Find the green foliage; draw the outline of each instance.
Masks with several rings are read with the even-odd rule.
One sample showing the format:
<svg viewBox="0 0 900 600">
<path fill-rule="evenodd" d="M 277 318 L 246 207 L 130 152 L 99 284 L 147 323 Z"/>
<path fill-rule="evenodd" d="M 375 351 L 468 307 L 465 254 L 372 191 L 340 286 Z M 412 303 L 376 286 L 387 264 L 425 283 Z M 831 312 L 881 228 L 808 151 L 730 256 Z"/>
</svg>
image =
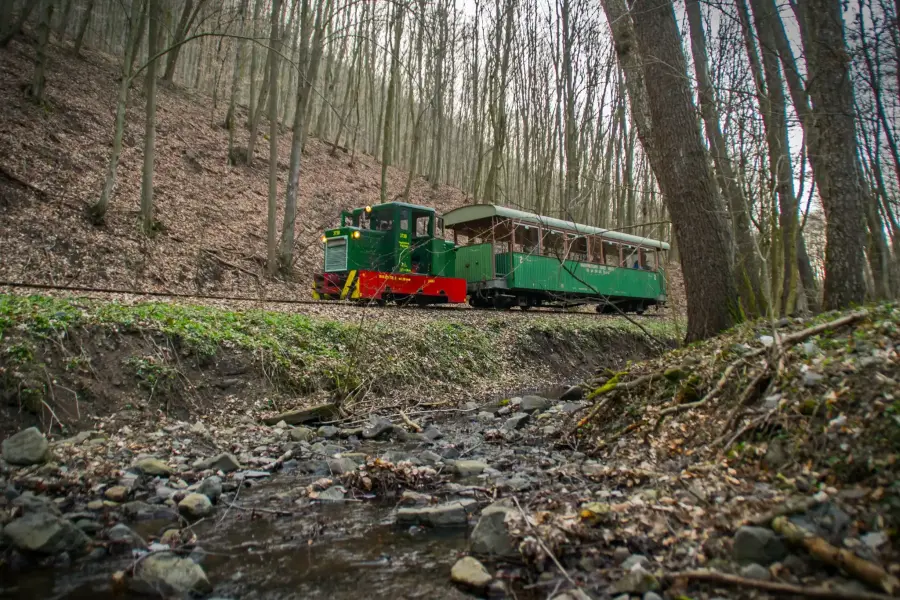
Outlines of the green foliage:
<svg viewBox="0 0 900 600">
<path fill-rule="evenodd" d="M 157 357 L 151 356 L 133 356 L 125 359 L 125 364 L 133 369 L 141 387 L 148 390 L 153 394 L 166 394 L 175 390 L 178 382 L 178 371 Z"/>
</svg>

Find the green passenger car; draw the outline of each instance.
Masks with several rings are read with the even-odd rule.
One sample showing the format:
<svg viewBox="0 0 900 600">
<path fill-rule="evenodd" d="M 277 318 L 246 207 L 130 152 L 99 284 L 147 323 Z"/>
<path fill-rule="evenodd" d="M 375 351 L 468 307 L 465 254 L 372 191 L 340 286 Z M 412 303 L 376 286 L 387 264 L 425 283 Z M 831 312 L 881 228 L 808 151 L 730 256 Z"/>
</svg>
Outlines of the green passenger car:
<svg viewBox="0 0 900 600">
<path fill-rule="evenodd" d="M 667 243 L 652 239 L 546 217 L 496 205 L 471 205 L 444 214 L 444 227 L 453 231 L 456 247 L 455 274 L 466 279 L 470 303 L 474 306 L 503 308 L 596 303 L 599 312 L 631 311 L 641 313 L 648 307 L 664 305 L 666 298 L 666 286 L 662 254 L 670 248 Z"/>
</svg>

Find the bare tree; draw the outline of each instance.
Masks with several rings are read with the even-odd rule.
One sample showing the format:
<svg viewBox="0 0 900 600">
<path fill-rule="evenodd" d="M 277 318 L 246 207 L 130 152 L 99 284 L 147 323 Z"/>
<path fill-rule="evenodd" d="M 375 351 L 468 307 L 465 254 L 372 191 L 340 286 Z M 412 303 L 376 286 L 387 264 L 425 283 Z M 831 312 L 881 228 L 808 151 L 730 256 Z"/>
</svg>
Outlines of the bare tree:
<svg viewBox="0 0 900 600">
<path fill-rule="evenodd" d="M 278 149 L 278 91 L 280 42 L 279 23 L 281 8 L 281 0 L 272 0 L 270 47 L 268 68 L 270 72 L 269 76 L 268 115 L 270 128 L 269 133 L 269 175 L 267 229 L 267 269 L 270 275 L 274 275 L 278 268 L 278 241 L 276 216 L 277 210 Z"/>
<path fill-rule="evenodd" d="M 149 62 L 147 67 L 145 88 L 146 92 L 146 108 L 143 169 L 142 174 L 141 197 L 141 226 L 144 233 L 148 235 L 152 233 L 154 228 L 154 189 L 153 185 L 155 158 L 156 119 L 157 97 L 157 66 L 160 60 L 157 56 L 160 52 L 160 39 L 161 29 L 160 25 L 161 13 L 159 0 L 149 0 L 148 10 L 149 28 L 148 38 Z"/>
</svg>

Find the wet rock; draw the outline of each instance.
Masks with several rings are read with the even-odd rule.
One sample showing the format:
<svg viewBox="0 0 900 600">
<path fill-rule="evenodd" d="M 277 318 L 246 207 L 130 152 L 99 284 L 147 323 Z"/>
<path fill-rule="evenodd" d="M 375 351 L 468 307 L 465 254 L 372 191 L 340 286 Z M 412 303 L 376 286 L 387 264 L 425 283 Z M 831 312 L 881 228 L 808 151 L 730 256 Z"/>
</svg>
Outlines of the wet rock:
<svg viewBox="0 0 900 600">
<path fill-rule="evenodd" d="M 12 506 L 20 508 L 23 513 L 50 513 L 59 516 L 60 512 L 58 505 L 52 499 L 42 495 L 35 495 L 30 491 L 26 491 L 13 499 Z"/>
<path fill-rule="evenodd" d="M 466 525 L 468 521 L 468 513 L 467 509 L 474 501 L 456 501 L 429 507 L 401 508 L 397 510 L 397 523 L 403 525 L 421 524 L 435 527 L 456 526 Z"/>
<path fill-rule="evenodd" d="M 833 502 L 825 502 L 812 507 L 803 514 L 790 516 L 790 521 L 796 525 L 814 533 L 825 539 L 834 545 L 840 546 L 849 533 L 851 522 L 850 516 Z"/>
<path fill-rule="evenodd" d="M 322 491 L 317 493 L 315 499 L 322 501 L 343 501 L 345 497 L 345 493 L 340 486 L 332 486 Z"/>
<path fill-rule="evenodd" d="M 319 427 L 317 431 L 317 435 L 325 439 L 331 439 L 337 437 L 341 431 L 337 427 L 328 425 L 330 426 L 323 426 Z"/>
<path fill-rule="evenodd" d="M 585 391 L 582 387 L 578 386 L 570 386 L 560 395 L 559 399 L 563 401 L 573 401 L 580 400 L 585 396 Z"/>
<path fill-rule="evenodd" d="M 771 574 L 767 568 L 757 563 L 753 563 L 746 565 L 740 569 L 740 576 L 750 579 L 763 580 L 765 581 L 771 579 Z"/>
<path fill-rule="evenodd" d="M 887 535 L 883 532 L 879 531 L 880 532 L 874 532 L 868 533 L 860 537 L 860 541 L 867 547 L 872 550 L 875 550 L 886 543 L 888 539 Z"/>
<path fill-rule="evenodd" d="M 643 595 L 642 600 L 663 600 L 663 598 L 658 594 L 652 591 L 648 591 Z"/>
<path fill-rule="evenodd" d="M 121 506 L 122 512 L 131 522 L 163 520 L 168 521 L 177 521 L 179 516 L 171 509 L 165 506 L 157 505 L 152 505 L 139 501 L 132 501 Z"/>
<path fill-rule="evenodd" d="M 613 554 L 613 558 L 614 562 L 618 565 L 623 563 L 627 559 L 632 556 L 628 548 L 621 546 L 614 548 Z"/>
<path fill-rule="evenodd" d="M 292 440 L 297 442 L 304 441 L 309 442 L 313 440 L 316 436 L 316 432 L 310 428 L 301 426 L 291 429 L 289 434 Z"/>
<path fill-rule="evenodd" d="M 553 402 L 549 399 L 534 395 L 529 395 L 522 398 L 522 400 L 518 407 L 518 410 L 523 412 L 530 413 L 545 410 L 552 406 Z"/>
<path fill-rule="evenodd" d="M 91 519 L 81 519 L 75 520 L 70 518 L 69 520 L 73 522 L 77 528 L 88 535 L 92 535 L 97 533 L 103 529 L 103 525 L 96 521 Z"/>
<path fill-rule="evenodd" d="M 108 530 L 106 537 L 110 542 L 131 548 L 142 548 L 147 546 L 146 541 L 129 527 L 123 524 L 117 524 Z"/>
<path fill-rule="evenodd" d="M 421 506 L 431 504 L 433 497 L 428 495 L 408 490 L 404 490 L 400 498 L 399 503 L 405 506 L 413 506 L 417 505 Z"/>
<path fill-rule="evenodd" d="M 567 402 L 562 405 L 561 409 L 563 413 L 570 414 L 574 413 L 584 407 L 584 404 L 580 402 Z"/>
<path fill-rule="evenodd" d="M 323 404 L 314 407 L 286 412 L 263 420 L 265 424 L 271 426 L 283 421 L 289 425 L 295 425 L 315 421 L 326 421 L 331 420 L 339 416 L 339 412 L 336 404 Z"/>
<path fill-rule="evenodd" d="M 512 407 L 508 405 L 504 406 L 498 410 L 496 412 L 497 415 L 502 416 L 508 415 L 512 413 Z"/>
<path fill-rule="evenodd" d="M 390 420 L 378 417 L 370 419 L 370 424 L 362 430 L 361 435 L 364 439 L 374 439 L 386 433 L 389 433 L 394 427 Z"/>
<path fill-rule="evenodd" d="M 204 470 L 211 469 L 226 473 L 238 470 L 242 467 L 235 456 L 229 453 L 222 453 L 211 458 L 200 462 L 198 466 L 199 470 Z"/>
<path fill-rule="evenodd" d="M 158 486 L 155 491 L 156 496 L 162 500 L 166 500 L 171 497 L 175 495 L 179 491 L 166 486 Z"/>
<path fill-rule="evenodd" d="M 510 534 L 506 524 L 507 516 L 513 511 L 510 507 L 496 503 L 484 509 L 470 537 L 470 547 L 473 552 L 483 555 L 502 557 L 512 557 L 518 555 L 515 540 Z"/>
<path fill-rule="evenodd" d="M 172 469 L 164 462 L 156 458 L 151 457 L 147 457 L 137 460 L 132 466 L 133 469 L 145 475 L 158 476 L 166 476 L 172 473 Z"/>
<path fill-rule="evenodd" d="M 453 463 L 452 467 L 452 471 L 456 474 L 462 477 L 469 477 L 481 474 L 489 466 L 482 462 L 474 460 L 458 460 Z"/>
<path fill-rule="evenodd" d="M 425 464 L 432 465 L 438 463 L 442 461 L 442 457 L 438 454 L 432 451 L 428 450 L 423 452 L 419 455 L 420 460 Z"/>
<path fill-rule="evenodd" d="M 327 459 L 327 464 L 331 473 L 338 475 L 358 470 L 358 464 L 350 458 L 344 457 L 333 458 Z"/>
<path fill-rule="evenodd" d="M 466 587 L 478 590 L 484 589 L 491 581 L 492 577 L 484 566 L 479 561 L 472 557 L 464 557 L 456 562 L 451 569 L 451 579 L 453 582 Z"/>
<path fill-rule="evenodd" d="M 530 419 L 530 414 L 523 412 L 515 413 L 511 418 L 507 419 L 500 430 L 506 432 L 521 429 Z"/>
<path fill-rule="evenodd" d="M 322 456 L 326 456 L 330 457 L 342 452 L 346 449 L 334 443 L 327 443 L 317 442 L 310 447 L 310 452 L 315 455 Z"/>
<path fill-rule="evenodd" d="M 46 462 L 48 455 L 49 444 L 45 436 L 36 427 L 31 427 L 15 434 L 2 442 L 2 458 L 11 465 L 32 465 Z"/>
<path fill-rule="evenodd" d="M 129 489 L 123 486 L 114 486 L 109 488 L 104 492 L 104 496 L 109 500 L 116 502 L 122 502 L 127 499 L 129 493 Z"/>
<path fill-rule="evenodd" d="M 192 519 L 199 519 L 208 515 L 213 511 L 213 507 L 209 498 L 205 495 L 198 493 L 190 493 L 178 503 L 178 508 L 180 513 L 185 516 Z"/>
<path fill-rule="evenodd" d="M 613 585 L 611 591 L 615 593 L 643 594 L 649 591 L 656 591 L 660 589 L 660 584 L 655 576 L 640 566 L 635 566 Z"/>
<path fill-rule="evenodd" d="M 638 554 L 631 554 L 627 559 L 622 562 L 621 567 L 622 569 L 629 570 L 633 569 L 637 564 L 644 568 L 648 568 L 649 564 L 649 559 L 645 556 Z"/>
<path fill-rule="evenodd" d="M 211 502 L 216 502 L 223 492 L 221 478 L 217 476 L 212 476 L 203 480 L 197 488 L 197 493 L 206 496 Z"/>
<path fill-rule="evenodd" d="M 212 591 L 212 587 L 202 567 L 188 558 L 181 558 L 172 553 L 162 552 L 147 556 L 138 564 L 134 577 L 130 583 L 132 590 L 137 592 L 159 596 L 183 596 L 189 594 L 207 594 Z"/>
<path fill-rule="evenodd" d="M 773 531 L 767 528 L 750 526 L 744 526 L 737 531 L 734 537 L 734 545 L 733 549 L 734 557 L 737 561 L 745 563 L 757 563 L 765 565 L 781 560 L 786 556 L 786 549 L 783 543 Z"/>
<path fill-rule="evenodd" d="M 485 411 L 481 411 L 476 416 L 476 420 L 480 422 L 486 423 L 493 422 L 497 417 L 493 413 Z"/>
<path fill-rule="evenodd" d="M 82 552 L 91 539 L 70 521 L 48 512 L 33 512 L 28 513 L 6 525 L 3 529 L 3 537 L 16 548 L 20 550 L 48 554 L 54 554 L 62 552 Z"/>
<path fill-rule="evenodd" d="M 426 427 L 422 434 L 424 438 L 429 441 L 435 441 L 444 437 L 444 434 L 435 426 L 430 425 Z"/>
</svg>

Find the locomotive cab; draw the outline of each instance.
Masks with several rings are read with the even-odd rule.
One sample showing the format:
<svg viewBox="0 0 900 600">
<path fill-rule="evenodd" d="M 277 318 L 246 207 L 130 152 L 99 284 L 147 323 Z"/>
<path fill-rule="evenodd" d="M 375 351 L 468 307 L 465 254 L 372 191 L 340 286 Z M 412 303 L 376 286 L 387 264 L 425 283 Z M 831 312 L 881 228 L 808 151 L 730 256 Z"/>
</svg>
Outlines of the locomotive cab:
<svg viewBox="0 0 900 600">
<path fill-rule="evenodd" d="M 400 202 L 391 202 L 342 212 L 340 226 L 325 231 L 322 240 L 324 247 L 323 271 L 314 275 L 313 297 L 320 299 L 415 299 L 420 302 L 463 302 L 465 294 L 464 280 L 452 280 L 454 263 L 453 256 L 453 244 L 443 239 L 443 229 L 434 209 Z"/>
</svg>

